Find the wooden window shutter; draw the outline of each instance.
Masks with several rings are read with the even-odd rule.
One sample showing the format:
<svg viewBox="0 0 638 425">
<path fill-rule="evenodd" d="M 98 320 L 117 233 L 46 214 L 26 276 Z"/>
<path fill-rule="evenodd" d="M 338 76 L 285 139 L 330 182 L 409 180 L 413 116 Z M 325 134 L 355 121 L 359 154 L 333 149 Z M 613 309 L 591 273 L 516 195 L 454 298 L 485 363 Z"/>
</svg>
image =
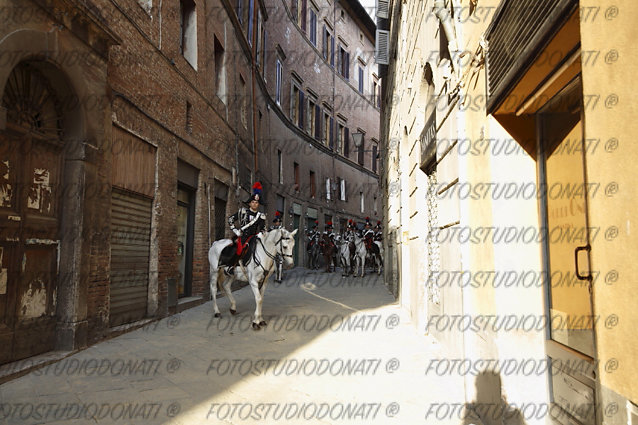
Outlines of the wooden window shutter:
<svg viewBox="0 0 638 425">
<path fill-rule="evenodd" d="M 304 121 L 304 93 L 300 89 L 299 94 L 299 112 L 298 123 L 299 127 L 303 129 Z"/>
<path fill-rule="evenodd" d="M 330 120 L 330 124 L 329 129 L 330 129 L 329 144 L 330 149 L 334 149 L 334 120 L 331 116 Z"/>
<path fill-rule="evenodd" d="M 305 31 L 307 26 L 306 22 L 307 6 L 307 0 L 302 0 L 302 4 L 301 19 L 302 20 L 301 24 L 301 28 Z"/>
<path fill-rule="evenodd" d="M 376 45 L 375 43 L 376 50 L 375 54 L 376 58 L 376 63 L 380 65 L 389 65 L 389 31 L 385 30 L 377 30 L 376 33 Z"/>
<path fill-rule="evenodd" d="M 344 141 L 343 139 L 344 147 L 344 156 L 347 157 L 349 156 L 349 128 L 345 127 L 347 128 L 344 128 Z"/>
</svg>

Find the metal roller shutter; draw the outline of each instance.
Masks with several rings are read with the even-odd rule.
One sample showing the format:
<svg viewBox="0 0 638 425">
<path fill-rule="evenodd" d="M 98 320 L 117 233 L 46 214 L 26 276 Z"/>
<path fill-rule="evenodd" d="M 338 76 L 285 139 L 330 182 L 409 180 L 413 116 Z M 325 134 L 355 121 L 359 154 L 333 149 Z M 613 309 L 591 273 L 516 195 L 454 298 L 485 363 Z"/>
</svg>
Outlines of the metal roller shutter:
<svg viewBox="0 0 638 425">
<path fill-rule="evenodd" d="M 152 200 L 141 196 L 137 196 L 114 188 L 112 194 L 111 270 L 110 303 L 110 326 L 115 326 L 140 320 L 146 316 L 148 291 L 151 216 Z"/>
</svg>

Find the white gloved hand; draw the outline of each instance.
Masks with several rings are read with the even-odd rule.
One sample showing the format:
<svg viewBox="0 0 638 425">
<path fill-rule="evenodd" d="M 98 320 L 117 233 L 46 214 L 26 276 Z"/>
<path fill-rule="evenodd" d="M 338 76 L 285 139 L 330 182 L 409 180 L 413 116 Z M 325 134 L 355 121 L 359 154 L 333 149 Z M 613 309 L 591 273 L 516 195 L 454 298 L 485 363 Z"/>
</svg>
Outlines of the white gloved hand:
<svg viewBox="0 0 638 425">
<path fill-rule="evenodd" d="M 242 232 L 241 231 L 241 230 L 236 228 L 232 230 L 234 231 L 232 232 L 234 232 L 236 236 L 240 237 Z"/>
</svg>

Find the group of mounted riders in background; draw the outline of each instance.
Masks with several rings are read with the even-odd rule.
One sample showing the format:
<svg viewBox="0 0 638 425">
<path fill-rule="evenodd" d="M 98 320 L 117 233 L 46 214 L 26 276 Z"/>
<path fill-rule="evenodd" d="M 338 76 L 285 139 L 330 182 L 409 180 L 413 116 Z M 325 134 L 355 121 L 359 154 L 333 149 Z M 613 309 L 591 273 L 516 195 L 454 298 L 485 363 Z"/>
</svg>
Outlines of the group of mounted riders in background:
<svg viewBox="0 0 638 425">
<path fill-rule="evenodd" d="M 307 248 L 309 256 L 309 269 L 319 269 L 322 262 L 327 272 L 335 271 L 338 265 L 342 267 L 344 276 L 354 273 L 360 268 L 360 275 L 364 276 L 366 264 L 371 266 L 380 274 L 383 263 L 383 256 L 381 223 L 379 220 L 374 229 L 369 217 L 366 217 L 364 227 L 360 230 L 354 220 L 349 220 L 345 230 L 340 234 L 335 234 L 333 224 L 330 220 L 326 223 L 324 232 L 319 232 L 317 220 L 312 228 L 308 230 L 308 239 Z M 263 234 L 266 230 L 266 215 L 257 210 L 263 204 L 261 196 L 262 185 L 258 182 L 253 187 L 253 194 L 245 203 L 248 208 L 244 207 L 228 218 L 228 223 L 234 234 L 232 241 L 220 254 L 218 264 L 223 267 L 226 275 L 234 275 L 234 271 L 240 259 L 247 265 L 253 256 L 258 238 L 258 234 Z M 273 259 L 275 282 L 281 282 L 283 278 L 283 258 L 278 254 Z M 280 211 L 276 211 L 275 216 L 268 231 L 282 229 L 282 216 Z M 235 226 L 238 221 L 240 226 Z"/>
<path fill-rule="evenodd" d="M 380 274 L 382 265 L 382 233 L 381 224 L 379 220 L 373 230 L 369 217 L 367 217 L 363 229 L 359 229 L 353 220 L 349 220 L 345 230 L 342 234 L 335 234 L 332 222 L 327 221 L 323 234 L 317 229 L 319 223 L 316 221 L 312 228 L 307 231 L 308 241 L 306 248 L 309 256 L 309 269 L 316 269 L 320 268 L 320 258 L 322 255 L 326 273 L 334 271 L 339 264 L 342 268 L 344 277 L 354 272 L 356 276 L 356 269 L 361 266 L 361 276 L 363 276 L 367 262 Z"/>
</svg>

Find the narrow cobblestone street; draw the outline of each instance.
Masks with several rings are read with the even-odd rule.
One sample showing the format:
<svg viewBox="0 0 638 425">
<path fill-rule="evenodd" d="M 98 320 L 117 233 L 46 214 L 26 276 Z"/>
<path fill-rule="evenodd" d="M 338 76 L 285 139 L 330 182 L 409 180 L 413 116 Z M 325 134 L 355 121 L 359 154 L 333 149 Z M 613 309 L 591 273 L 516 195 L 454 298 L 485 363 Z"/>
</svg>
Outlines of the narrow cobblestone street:
<svg viewBox="0 0 638 425">
<path fill-rule="evenodd" d="M 339 273 L 314 273 L 298 268 L 290 272 L 282 285 L 269 284 L 264 297 L 264 317 L 269 323 L 265 329 L 256 332 L 250 327 L 255 300 L 248 286 L 236 291 L 238 315 L 230 316 L 228 300 L 223 297 L 219 302 L 222 318 L 213 319 L 211 302 L 93 346 L 61 361 L 31 372 L 0 387 L 0 424 L 179 424 L 228 423 L 232 424 L 265 423 L 376 423 L 381 424 L 462 423 L 458 415 L 440 411 L 437 418 L 430 406 L 462 399 L 462 384 L 449 377 L 425 375 L 428 360 L 439 356 L 439 346 L 430 338 L 418 335 L 383 284 L 382 276 L 368 275 L 364 278 L 342 278 Z"/>
</svg>

